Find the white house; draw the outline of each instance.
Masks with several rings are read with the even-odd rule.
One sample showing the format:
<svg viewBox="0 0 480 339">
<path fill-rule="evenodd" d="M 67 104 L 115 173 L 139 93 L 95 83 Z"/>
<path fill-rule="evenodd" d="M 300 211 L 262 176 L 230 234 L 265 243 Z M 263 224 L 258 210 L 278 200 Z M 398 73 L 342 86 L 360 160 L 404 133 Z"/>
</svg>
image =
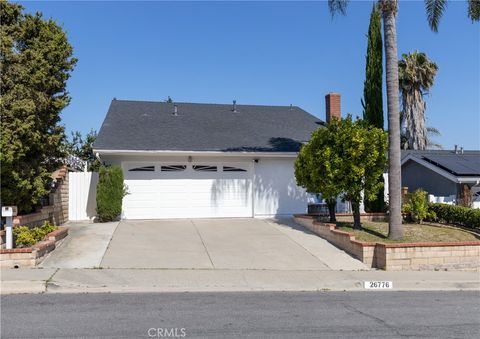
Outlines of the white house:
<svg viewBox="0 0 480 339">
<path fill-rule="evenodd" d="M 270 106 L 223 104 L 175 103 L 113 100 L 94 145 L 94 150 L 105 164 L 119 164 L 123 168 L 125 180 L 129 193 L 124 199 L 122 217 L 128 219 L 234 217 L 267 217 L 307 212 L 307 193 L 296 185 L 294 174 L 294 162 L 301 145 L 309 139 L 312 132 L 323 125 L 322 121 L 296 106 Z M 331 94 L 336 101 L 331 107 L 340 109 L 339 94 Z M 327 95 L 327 110 L 329 106 L 330 95 Z"/>
</svg>

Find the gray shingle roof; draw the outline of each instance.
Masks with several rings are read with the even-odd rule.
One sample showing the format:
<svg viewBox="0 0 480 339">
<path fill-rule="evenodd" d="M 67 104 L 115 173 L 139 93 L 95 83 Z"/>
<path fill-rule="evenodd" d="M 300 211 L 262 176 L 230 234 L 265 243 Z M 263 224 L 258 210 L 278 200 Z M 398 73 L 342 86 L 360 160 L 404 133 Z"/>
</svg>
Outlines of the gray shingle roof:
<svg viewBox="0 0 480 339">
<path fill-rule="evenodd" d="M 427 150 L 423 151 L 415 150 L 406 150 L 402 152 L 402 160 L 409 155 L 426 161 L 435 166 L 457 176 L 480 176 L 480 151 L 476 150 L 471 150 L 463 151 L 463 153 L 457 152 L 450 150 Z"/>
<path fill-rule="evenodd" d="M 322 125 L 322 121 L 298 107 L 280 106 L 236 105 L 236 112 L 232 112 L 232 104 L 217 104 L 175 103 L 178 108 L 178 116 L 173 115 L 174 108 L 172 103 L 117 100 L 113 100 L 94 144 L 94 150 L 160 150 L 183 151 L 282 152 L 295 152 L 299 150 L 301 143 L 309 140 L 311 133 Z"/>
</svg>

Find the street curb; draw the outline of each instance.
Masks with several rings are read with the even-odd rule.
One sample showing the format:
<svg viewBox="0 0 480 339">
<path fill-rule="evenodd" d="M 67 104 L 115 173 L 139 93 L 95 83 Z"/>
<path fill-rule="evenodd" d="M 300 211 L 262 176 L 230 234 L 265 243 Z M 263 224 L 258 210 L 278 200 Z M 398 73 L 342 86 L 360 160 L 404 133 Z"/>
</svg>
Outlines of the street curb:
<svg viewBox="0 0 480 339">
<path fill-rule="evenodd" d="M 16 294 L 37 294 L 46 292 L 46 281 L 2 281 L 0 285 L 1 295 Z"/>
<path fill-rule="evenodd" d="M 388 291 L 480 291 L 480 278 L 477 272 L 398 272 L 394 273 L 381 271 L 303 271 L 259 270 L 187 270 L 123 269 L 59 269 L 48 276 L 38 277 L 29 276 L 22 280 L 17 277 L 1 282 L 1 295 L 7 294 L 28 293 L 140 293 L 153 292 L 157 293 L 180 292 L 258 292 L 351 291 L 381 292 Z M 381 282 L 388 281 L 391 288 L 387 289 L 365 289 L 365 281 L 372 281 Z"/>
</svg>

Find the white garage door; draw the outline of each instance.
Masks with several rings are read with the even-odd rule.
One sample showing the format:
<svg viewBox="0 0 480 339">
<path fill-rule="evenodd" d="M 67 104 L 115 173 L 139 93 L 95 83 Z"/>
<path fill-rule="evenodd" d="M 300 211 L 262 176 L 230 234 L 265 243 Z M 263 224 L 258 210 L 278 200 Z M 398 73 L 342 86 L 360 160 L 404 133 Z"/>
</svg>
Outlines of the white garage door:
<svg viewBox="0 0 480 339">
<path fill-rule="evenodd" d="M 187 218 L 230 217 L 252 217 L 252 163 L 191 163 L 123 163 L 125 182 L 128 187 L 129 194 L 123 199 L 123 217 L 127 219 Z"/>
</svg>

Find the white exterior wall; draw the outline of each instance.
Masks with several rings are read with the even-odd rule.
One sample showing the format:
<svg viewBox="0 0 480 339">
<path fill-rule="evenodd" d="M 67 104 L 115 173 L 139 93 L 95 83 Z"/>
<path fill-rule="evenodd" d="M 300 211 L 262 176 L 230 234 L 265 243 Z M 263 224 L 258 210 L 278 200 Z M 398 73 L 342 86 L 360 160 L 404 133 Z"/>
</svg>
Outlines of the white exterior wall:
<svg viewBox="0 0 480 339">
<path fill-rule="evenodd" d="M 286 215 L 290 215 L 298 213 L 307 213 L 308 195 L 303 188 L 297 186 L 294 174 L 294 164 L 295 158 L 259 158 L 259 162 L 255 163 L 254 176 L 254 217 L 266 217 Z"/>
<path fill-rule="evenodd" d="M 270 156 L 266 157 L 258 156 L 211 156 L 192 155 L 191 163 L 213 164 L 246 163 L 252 168 L 251 175 L 251 179 L 253 182 L 253 198 L 252 215 L 259 218 L 277 216 L 285 216 L 300 213 L 307 213 L 308 195 L 305 190 L 297 186 L 294 174 L 294 157 L 274 157 Z M 125 172 L 128 167 L 134 163 L 153 164 L 173 162 L 178 163 L 183 163 L 188 161 L 188 156 L 177 156 L 153 154 L 148 156 L 133 155 L 133 156 L 118 155 L 112 156 L 103 156 L 102 158 L 106 163 L 121 165 Z M 185 206 L 178 207 L 184 209 L 189 207 Z M 126 172 L 124 177 L 129 178 Z M 248 198 L 250 205 L 252 200 Z M 253 161 L 258 158 L 258 162 Z M 191 181 L 188 185 L 192 185 Z"/>
</svg>

